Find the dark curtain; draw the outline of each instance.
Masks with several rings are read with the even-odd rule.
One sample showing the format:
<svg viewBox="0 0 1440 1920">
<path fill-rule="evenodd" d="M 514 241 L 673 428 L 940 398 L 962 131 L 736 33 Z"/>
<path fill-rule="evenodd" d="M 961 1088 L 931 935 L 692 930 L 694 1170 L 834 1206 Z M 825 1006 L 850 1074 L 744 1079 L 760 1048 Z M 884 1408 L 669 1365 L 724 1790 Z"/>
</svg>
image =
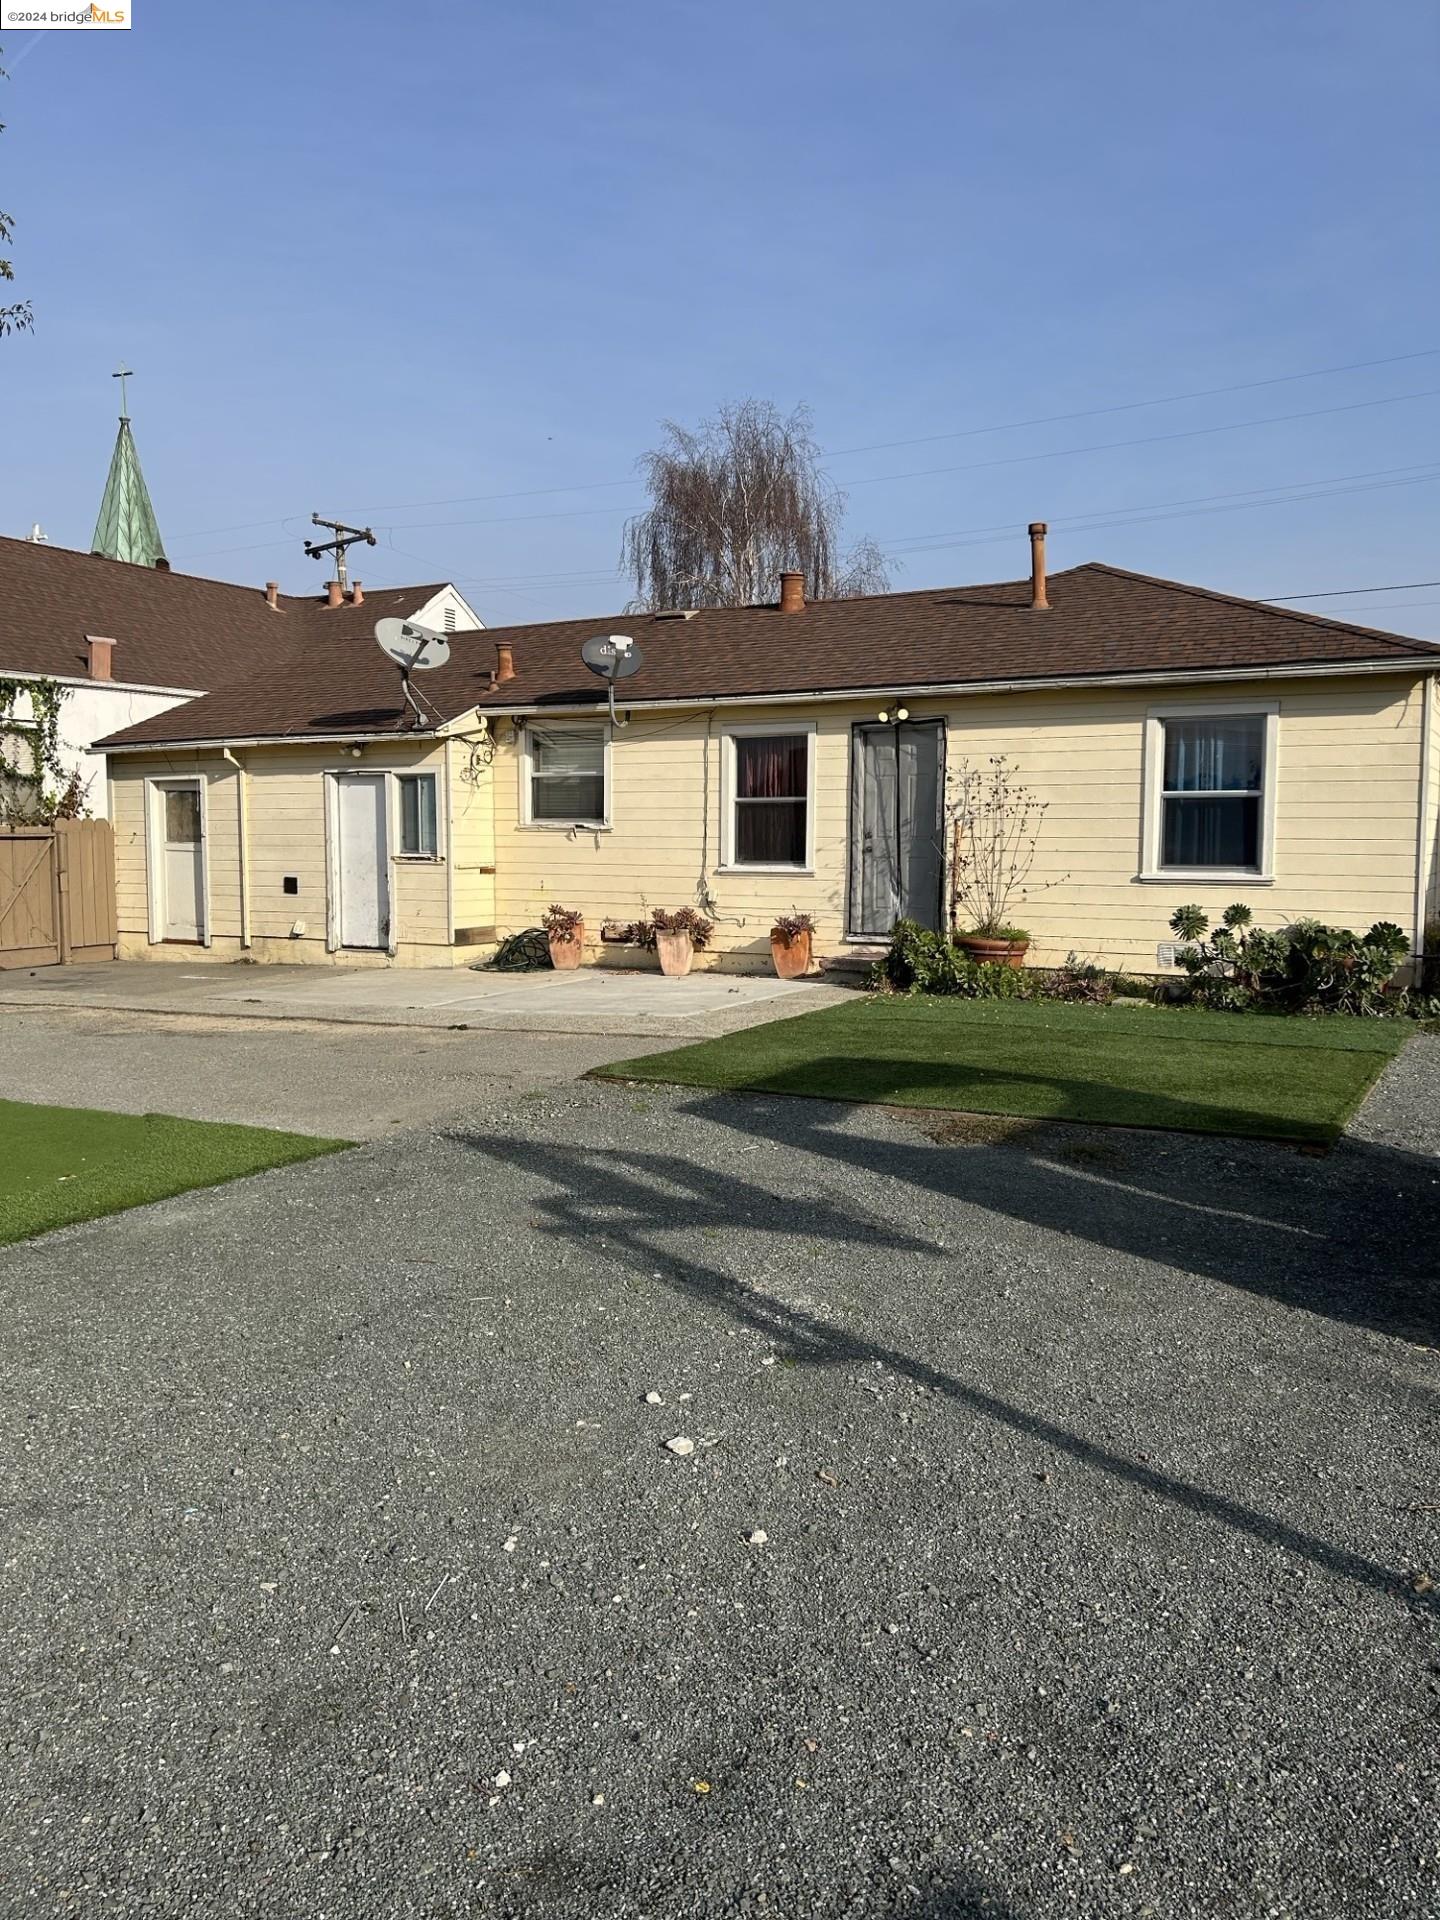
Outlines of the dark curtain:
<svg viewBox="0 0 1440 1920">
<path fill-rule="evenodd" d="M 805 865 L 807 832 L 806 809 L 808 761 L 808 735 L 779 735 L 775 736 L 738 736 L 735 741 L 736 768 L 735 859 L 740 864 Z"/>
</svg>

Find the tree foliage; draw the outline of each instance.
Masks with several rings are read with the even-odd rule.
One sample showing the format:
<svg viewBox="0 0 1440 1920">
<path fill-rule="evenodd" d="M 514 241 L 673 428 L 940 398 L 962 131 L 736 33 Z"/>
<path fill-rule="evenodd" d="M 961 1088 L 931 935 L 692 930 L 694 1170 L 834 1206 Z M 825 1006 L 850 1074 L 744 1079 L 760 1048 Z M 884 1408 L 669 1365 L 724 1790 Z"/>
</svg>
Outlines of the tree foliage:
<svg viewBox="0 0 1440 1920">
<path fill-rule="evenodd" d="M 0 338 L 14 331 L 30 329 L 32 322 L 30 302 L 20 302 L 0 307 Z M 14 226 L 13 217 L 0 210 L 0 246 L 8 245 L 12 237 Z M 0 254 L 0 281 L 11 282 L 14 278 L 13 264 L 8 257 Z M 8 77 L 0 66 L 0 78 Z M 0 122 L 0 133 L 4 132 L 4 125 Z"/>
<path fill-rule="evenodd" d="M 636 581 L 635 609 L 745 606 L 776 600 L 782 571 L 801 571 L 808 600 L 844 598 L 886 591 L 890 583 L 884 556 L 872 540 L 862 540 L 846 553 L 839 551 L 845 499 L 823 475 L 806 407 L 783 417 L 772 403 L 751 399 L 722 408 L 694 430 L 666 421 L 664 443 L 638 462 L 650 492 L 651 505 L 625 525 L 621 563 Z"/>
</svg>

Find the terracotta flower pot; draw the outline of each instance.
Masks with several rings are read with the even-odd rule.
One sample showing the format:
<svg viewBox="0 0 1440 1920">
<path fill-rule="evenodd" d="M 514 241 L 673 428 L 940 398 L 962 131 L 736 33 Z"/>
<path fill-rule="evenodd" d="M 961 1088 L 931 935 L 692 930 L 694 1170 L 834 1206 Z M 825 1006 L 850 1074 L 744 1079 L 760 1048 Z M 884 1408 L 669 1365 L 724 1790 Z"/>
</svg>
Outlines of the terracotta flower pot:
<svg viewBox="0 0 1440 1920">
<path fill-rule="evenodd" d="M 960 935 L 957 942 L 978 964 L 1002 964 L 1016 969 L 1021 968 L 1030 943 L 1028 939 L 1012 941 L 1007 939 L 976 935 Z"/>
<path fill-rule="evenodd" d="M 688 932 L 656 930 L 656 947 L 662 974 L 671 977 L 684 977 L 690 973 L 694 951 L 692 938 Z"/>
<path fill-rule="evenodd" d="M 811 959 L 811 933 L 807 930 L 797 934 L 788 943 L 772 934 L 770 942 L 773 966 L 777 977 L 783 980 L 790 980 L 804 976 L 809 970 Z"/>
<path fill-rule="evenodd" d="M 554 970 L 577 970 L 582 962 L 584 939 L 584 924 L 582 919 L 570 937 L 551 935 L 548 940 L 549 952 Z"/>
</svg>

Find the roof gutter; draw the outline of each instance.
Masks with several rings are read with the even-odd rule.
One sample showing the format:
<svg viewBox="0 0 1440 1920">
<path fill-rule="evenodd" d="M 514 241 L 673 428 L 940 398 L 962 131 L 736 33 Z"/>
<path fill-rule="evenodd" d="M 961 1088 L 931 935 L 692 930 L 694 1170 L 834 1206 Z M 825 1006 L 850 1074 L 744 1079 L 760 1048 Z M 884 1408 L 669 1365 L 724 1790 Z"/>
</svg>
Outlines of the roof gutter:
<svg viewBox="0 0 1440 1920">
<path fill-rule="evenodd" d="M 1155 671 L 929 683 L 900 681 L 850 688 L 799 688 L 783 692 L 747 695 L 715 691 L 658 699 L 629 699 L 625 705 L 640 711 L 791 705 L 801 701 L 854 702 L 876 697 L 921 699 L 1076 689 L 1176 686 L 1407 673 L 1440 674 L 1440 649 L 1430 654 L 1377 661 L 1304 663 L 1263 667 L 1197 669 L 1191 672 Z M 604 712 L 603 701 L 488 705 L 482 697 L 433 729 L 404 733 L 282 734 L 161 740 L 107 745 L 101 741 L 92 750 L 111 754 L 234 747 L 393 742 L 402 745 L 422 739 L 437 743 L 472 713 L 499 719 L 546 715 L 593 715 Z"/>
<path fill-rule="evenodd" d="M 798 689 L 774 694 L 742 695 L 713 692 L 661 699 L 629 699 L 625 704 L 639 711 L 722 706 L 768 706 L 793 704 L 800 701 L 852 702 L 878 696 L 890 698 L 929 698 L 1069 689 L 1184 685 L 1417 672 L 1440 675 L 1440 651 L 1434 654 L 1383 661 L 1344 662 L 1244 668 L 1209 668 L 1186 673 L 1167 671 L 1036 677 L 1000 680 L 930 683 L 900 681 L 842 689 Z M 596 702 L 488 706 L 482 699 L 478 710 L 496 718 L 553 714 L 593 714 L 604 709 Z"/>
<path fill-rule="evenodd" d="M 221 751 L 231 748 L 266 746 L 348 745 L 358 743 L 408 745 L 420 741 L 438 745 L 444 736 L 435 730 L 416 729 L 402 733 L 392 731 L 370 734 L 353 730 L 343 733 L 321 734 L 276 734 L 252 736 L 221 736 L 201 738 L 178 738 L 108 744 L 102 740 L 90 749 L 111 755 L 172 751 Z"/>
</svg>

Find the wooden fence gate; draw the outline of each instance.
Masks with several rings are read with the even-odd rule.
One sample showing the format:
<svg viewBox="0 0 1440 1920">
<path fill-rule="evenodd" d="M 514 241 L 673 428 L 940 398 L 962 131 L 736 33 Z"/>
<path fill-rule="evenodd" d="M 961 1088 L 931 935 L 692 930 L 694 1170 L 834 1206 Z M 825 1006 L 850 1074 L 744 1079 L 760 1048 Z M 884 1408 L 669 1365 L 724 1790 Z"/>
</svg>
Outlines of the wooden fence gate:
<svg viewBox="0 0 1440 1920">
<path fill-rule="evenodd" d="M 113 832 L 108 820 L 66 820 L 47 827 L 0 827 L 0 970 L 114 959 L 116 944 Z"/>
</svg>

